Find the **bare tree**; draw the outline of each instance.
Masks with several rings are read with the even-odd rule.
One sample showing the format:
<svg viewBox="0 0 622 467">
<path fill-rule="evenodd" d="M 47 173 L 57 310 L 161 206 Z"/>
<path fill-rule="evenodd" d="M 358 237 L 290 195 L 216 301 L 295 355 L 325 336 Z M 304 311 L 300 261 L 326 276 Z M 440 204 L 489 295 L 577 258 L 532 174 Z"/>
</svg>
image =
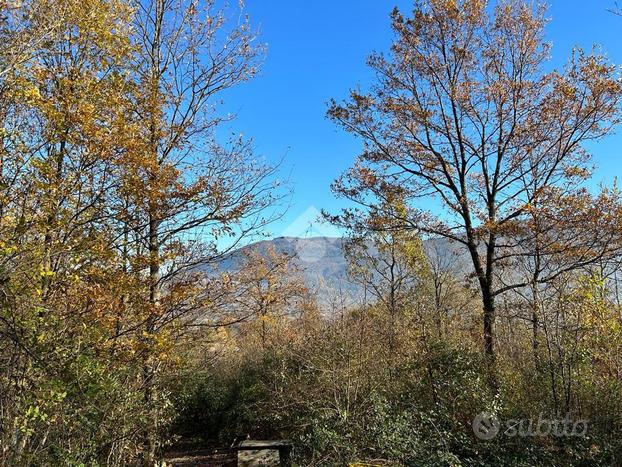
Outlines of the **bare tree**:
<svg viewBox="0 0 622 467">
<path fill-rule="evenodd" d="M 427 278 L 427 261 L 424 254 L 421 239 L 411 232 L 372 230 L 353 232 L 344 244 L 344 250 L 348 265 L 348 277 L 354 282 L 360 284 L 373 303 L 385 311 L 388 318 L 387 336 L 390 350 L 395 348 L 398 322 L 403 322 L 403 318 L 410 313 L 415 313 L 420 307 L 415 301 L 416 291 L 423 291 L 426 285 L 423 280 Z"/>
</svg>

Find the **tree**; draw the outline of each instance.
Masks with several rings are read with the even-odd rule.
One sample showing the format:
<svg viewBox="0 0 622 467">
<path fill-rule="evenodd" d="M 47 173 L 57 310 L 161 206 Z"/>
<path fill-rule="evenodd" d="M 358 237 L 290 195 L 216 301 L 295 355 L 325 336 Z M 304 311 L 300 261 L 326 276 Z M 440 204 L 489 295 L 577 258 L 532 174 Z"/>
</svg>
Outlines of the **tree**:
<svg viewBox="0 0 622 467">
<path fill-rule="evenodd" d="M 494 361 L 495 299 L 509 287 L 498 285 L 500 243 L 517 222 L 521 222 L 551 187 L 571 194 L 589 175 L 589 155 L 583 145 L 607 135 L 618 121 L 622 88 L 615 69 L 601 56 L 576 50 L 564 70 L 545 72 L 550 46 L 544 41 L 545 11 L 518 0 L 500 2 L 490 17 L 482 0 L 449 1 L 433 0 L 416 4 L 412 18 L 406 18 L 396 9 L 391 16 L 396 38 L 389 57 L 374 54 L 369 61 L 377 76 L 376 84 L 367 95 L 353 90 L 350 100 L 342 105 L 333 101 L 328 113 L 335 122 L 364 141 L 365 147 L 355 166 L 334 184 L 334 191 L 366 208 L 397 194 L 410 206 L 406 213 L 384 213 L 404 228 L 414 228 L 461 243 L 467 249 L 481 294 L 483 309 L 483 336 L 485 353 Z M 357 210 L 349 210 L 340 217 L 344 222 L 357 221 Z M 432 208 L 417 209 L 416 202 L 428 199 Z"/>
<path fill-rule="evenodd" d="M 263 48 L 252 44 L 255 38 L 246 18 L 237 23 L 230 23 L 227 17 L 233 10 L 222 10 L 211 0 L 200 5 L 193 1 L 149 0 L 136 2 L 133 41 L 136 50 L 129 70 L 134 86 L 128 118 L 136 137 L 134 145 L 120 164 L 124 172 L 117 194 L 119 248 L 134 275 L 147 281 L 146 295 L 137 298 L 136 306 L 143 309 L 142 322 L 120 332 L 141 332 L 148 343 L 166 332 L 174 322 L 182 326 L 197 316 L 199 310 L 208 311 L 207 294 L 201 293 L 198 266 L 214 260 L 265 225 L 272 218 L 268 210 L 279 199 L 278 182 L 274 179 L 275 169 L 254 159 L 250 142 L 236 137 L 224 145 L 218 142 L 214 131 L 225 118 L 216 111 L 219 97 L 224 90 L 248 80 L 256 73 Z M 159 361 L 146 350 L 143 354 L 143 385 L 146 407 L 154 406 Z M 144 462 L 152 464 L 157 446 L 157 415 L 146 425 Z"/>
<path fill-rule="evenodd" d="M 34 58 L 37 51 L 44 47 L 46 42 L 53 41 L 62 29 L 64 15 L 68 12 L 67 7 L 71 7 L 68 3 L 54 0 L 41 0 L 23 1 L 3 0 L 0 4 L 0 42 L 1 46 L 0 59 L 0 80 L 5 79 L 8 74 L 27 63 Z M 49 11 L 56 11 L 56 15 L 50 15 Z"/>
<path fill-rule="evenodd" d="M 17 50 L 9 40 L 0 52 L 3 67 L 0 129 L 0 229 L 2 233 L 0 326 L 2 370 L 1 461 L 13 465 L 83 463 L 95 462 L 98 454 L 108 457 L 110 463 L 121 462 L 132 444 L 131 425 L 119 415 L 139 418 L 141 410 L 135 410 L 134 388 L 129 385 L 128 345 L 111 346 L 118 300 L 128 284 L 114 252 L 114 223 L 108 195 L 114 188 L 117 163 L 127 138 L 119 118 L 123 113 L 127 87 L 120 68 L 129 60 L 131 11 L 123 2 L 71 1 L 27 2 L 9 24 L 15 30 L 4 30 L 9 39 L 18 41 Z M 59 16 L 50 15 L 46 8 L 52 8 Z"/>
<path fill-rule="evenodd" d="M 538 348 L 541 306 L 541 293 L 546 293 L 546 287 L 560 277 L 572 273 L 592 273 L 594 268 L 610 270 L 620 253 L 619 229 L 622 210 L 618 188 L 604 189 L 597 196 L 593 196 L 585 189 L 569 194 L 558 188 L 548 188 L 527 211 L 522 222 L 515 223 L 512 230 L 507 229 L 497 257 L 500 262 L 505 262 L 506 274 L 499 274 L 499 294 L 511 290 L 530 305 L 533 335 L 532 344 L 536 360 Z"/>
<path fill-rule="evenodd" d="M 385 312 L 388 319 L 388 341 L 390 350 L 395 347 L 398 323 L 403 323 L 405 317 L 414 315 L 420 318 L 426 315 L 425 308 L 426 297 L 429 287 L 430 272 L 421 239 L 413 232 L 386 229 L 387 225 L 377 216 L 372 215 L 367 220 L 367 224 L 349 232 L 348 238 L 344 245 L 345 256 L 348 263 L 348 275 L 350 280 L 363 286 L 365 294 L 369 294 L 373 301 Z M 441 323 L 435 319 L 436 331 L 440 333 Z M 424 320 L 420 319 L 424 333 L 426 332 Z"/>
<path fill-rule="evenodd" d="M 216 97 L 223 90 L 253 76 L 262 49 L 251 46 L 253 38 L 246 20 L 229 27 L 228 11 L 216 9 L 213 2 L 199 7 L 195 2 L 148 1 L 131 5 L 123 1 L 63 1 L 12 3 L 6 17 L 0 18 L 0 228 L 0 362 L 4 371 L 0 376 L 2 461 L 17 465 L 39 461 L 50 464 L 116 462 L 153 461 L 167 417 L 168 400 L 160 376 L 178 362 L 177 345 L 186 342 L 197 320 L 208 320 L 216 294 L 206 290 L 201 265 L 222 256 L 274 217 L 268 210 L 279 197 L 274 169 L 254 159 L 251 142 L 236 137 L 224 145 L 216 142 L 215 129 L 225 118 L 216 113 Z"/>
<path fill-rule="evenodd" d="M 269 247 L 264 251 L 250 248 L 245 251 L 242 265 L 233 278 L 235 285 L 233 292 L 235 295 L 225 306 L 231 309 L 240 321 L 250 321 L 258 325 L 261 346 L 264 351 L 268 347 L 269 331 L 271 324 L 277 324 L 281 318 L 301 312 L 313 303 L 290 254 L 277 252 L 273 247 Z"/>
</svg>

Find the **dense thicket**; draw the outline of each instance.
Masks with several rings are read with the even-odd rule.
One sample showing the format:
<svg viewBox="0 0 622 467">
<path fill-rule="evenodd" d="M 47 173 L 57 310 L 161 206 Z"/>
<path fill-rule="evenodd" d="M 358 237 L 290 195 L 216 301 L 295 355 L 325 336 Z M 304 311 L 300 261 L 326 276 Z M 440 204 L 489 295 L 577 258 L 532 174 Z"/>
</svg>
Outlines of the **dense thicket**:
<svg viewBox="0 0 622 467">
<path fill-rule="evenodd" d="M 479 345 L 481 311 L 476 283 L 455 278 L 448 262 L 427 260 L 416 253 L 418 240 L 383 236 L 374 247 L 373 261 L 363 262 L 364 254 L 357 255 L 356 271 L 389 271 L 378 264 L 393 265 L 396 270 L 417 270 L 415 286 L 391 284 L 382 273 L 366 275 L 380 295 L 345 312 L 335 311 L 329 319 L 321 316 L 305 301 L 291 306 L 286 315 L 276 309 L 221 336 L 221 345 L 210 352 L 200 352 L 172 390 L 177 415 L 172 432 L 199 445 L 216 441 L 223 446 L 243 437 L 294 440 L 296 465 L 345 465 L 356 461 L 376 465 L 559 465 L 616 465 L 621 460 L 621 408 L 622 334 L 620 310 L 614 291 L 617 281 L 604 279 L 595 271 L 563 276 L 550 287 L 541 307 L 539 346 L 534 350 L 530 307 L 525 308 L 524 297 L 517 296 L 500 308 L 497 326 L 498 361 L 494 370 Z M 480 413 L 488 413 L 503 423 L 500 433 L 490 439 L 477 438 L 472 423 Z M 537 428 L 539 420 L 571 421 L 559 437 L 549 428 Z M 377 255 L 388 244 L 398 247 Z M 496 371 L 495 384 L 491 385 L 490 371 Z M 573 433 L 574 423 L 586 422 Z"/>
</svg>

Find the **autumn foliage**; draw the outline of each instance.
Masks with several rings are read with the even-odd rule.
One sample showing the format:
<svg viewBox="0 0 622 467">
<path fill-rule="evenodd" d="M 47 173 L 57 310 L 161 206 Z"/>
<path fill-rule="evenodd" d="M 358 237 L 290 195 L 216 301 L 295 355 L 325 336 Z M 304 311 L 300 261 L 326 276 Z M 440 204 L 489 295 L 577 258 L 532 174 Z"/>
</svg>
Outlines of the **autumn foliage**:
<svg viewBox="0 0 622 467">
<path fill-rule="evenodd" d="M 269 220 L 263 211 L 281 196 L 272 179 L 273 169 L 254 160 L 249 143 L 239 139 L 222 143 L 213 136 L 220 119 L 215 110 L 215 95 L 253 76 L 262 50 L 251 46 L 253 34 L 244 20 L 232 27 L 224 20 L 229 13 L 208 2 L 199 6 L 192 2 L 56 1 L 2 2 L 0 64 L 0 160 L 1 302 L 0 461 L 10 465 L 62 465 L 153 463 L 171 413 L 159 376 L 180 364 L 180 356 L 174 350 L 199 314 L 205 322 L 210 298 L 203 290 L 195 268 L 225 253 L 217 242 L 226 237 L 229 249 Z"/>
<path fill-rule="evenodd" d="M 220 127 L 229 117 L 220 108 L 223 92 L 256 76 L 264 55 L 241 5 L 225 6 L 215 0 L 0 0 L 0 465 L 154 465 L 174 445 L 229 445 L 241 436 L 292 438 L 299 465 L 338 465 L 367 461 L 379 465 L 616 465 L 622 462 L 622 319 L 619 287 L 622 240 L 622 196 L 617 186 L 592 188 L 590 151 L 620 123 L 622 91 L 618 68 L 597 52 L 575 51 L 561 70 L 550 69 L 546 8 L 522 1 L 434 0 L 415 2 L 412 13 L 392 12 L 393 44 L 388 54 L 373 54 L 368 61 L 376 77 L 371 89 L 353 91 L 345 102 L 330 102 L 328 117 L 361 140 L 364 149 L 350 169 L 333 186 L 335 194 L 348 200 L 352 209 L 324 215 L 347 233 L 343 243 L 349 279 L 365 293 L 331 308 L 306 285 L 296 253 L 247 245 L 275 217 L 284 194 L 276 169 L 254 156 L 252 142 L 237 136 L 222 141 Z M 477 440 L 470 423 L 482 410 L 506 420 L 570 416 L 589 420 L 589 437 Z M 223 273 L 220 260 L 241 257 L 237 267 Z"/>
</svg>

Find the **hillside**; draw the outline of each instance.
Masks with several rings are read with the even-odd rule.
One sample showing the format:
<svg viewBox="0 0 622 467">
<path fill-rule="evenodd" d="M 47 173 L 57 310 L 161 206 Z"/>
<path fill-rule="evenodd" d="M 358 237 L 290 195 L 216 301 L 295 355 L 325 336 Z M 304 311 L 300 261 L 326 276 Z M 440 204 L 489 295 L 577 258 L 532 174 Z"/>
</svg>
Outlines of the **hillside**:
<svg viewBox="0 0 622 467">
<path fill-rule="evenodd" d="M 332 237 L 311 237 L 307 238 L 291 237 L 279 237 L 274 239 L 257 242 L 239 249 L 220 262 L 219 267 L 221 271 L 235 271 L 240 267 L 245 250 L 252 249 L 265 252 L 272 248 L 279 253 L 286 253 L 294 257 L 294 263 L 300 271 L 306 285 L 318 298 L 318 302 L 325 312 L 329 313 L 342 306 L 352 304 L 362 299 L 364 292 L 362 287 L 348 278 L 347 263 L 343 250 L 344 239 Z M 444 239 L 431 239 L 424 242 L 424 249 L 431 263 L 450 271 L 457 275 L 462 276 L 469 270 L 466 256 L 459 245 L 453 244 Z"/>
</svg>

